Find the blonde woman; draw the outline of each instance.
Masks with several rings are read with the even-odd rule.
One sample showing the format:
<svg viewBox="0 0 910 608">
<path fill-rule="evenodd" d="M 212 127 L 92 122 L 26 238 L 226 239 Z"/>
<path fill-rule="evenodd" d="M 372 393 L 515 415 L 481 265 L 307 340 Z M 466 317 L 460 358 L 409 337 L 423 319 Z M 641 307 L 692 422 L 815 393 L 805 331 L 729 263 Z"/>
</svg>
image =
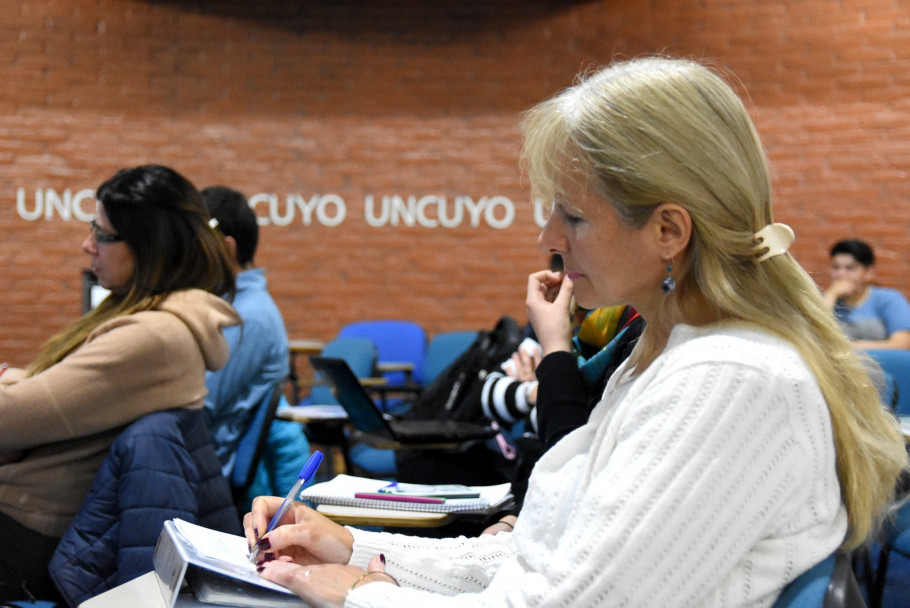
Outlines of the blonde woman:
<svg viewBox="0 0 910 608">
<path fill-rule="evenodd" d="M 858 546 L 875 528 L 907 463 L 901 434 L 811 280 L 787 252 L 792 231 L 773 222 L 768 174 L 762 146 L 740 99 L 717 74 L 692 61 L 652 58 L 615 64 L 531 110 L 525 121 L 525 157 L 535 195 L 554 204 L 538 244 L 565 259 L 565 275 L 544 271 L 530 276 L 527 308 L 546 356 L 567 343 L 568 326 L 563 313 L 572 294 L 583 308 L 630 304 L 648 324 L 630 359 L 615 372 L 587 424 L 558 441 L 537 463 L 514 531 L 468 539 L 419 539 L 338 527 L 300 504 L 266 539 L 277 559 L 260 564 L 263 576 L 288 586 L 315 606 L 377 606 L 770 606 L 788 583 L 839 548 Z M 255 540 L 281 499 L 257 499 L 245 522 L 249 541 Z"/>
<path fill-rule="evenodd" d="M 101 285 L 112 292 L 98 307 L 49 340 L 26 370 L 8 369 L 0 379 L 0 522 L 0 600 L 23 599 L 31 594 L 48 600 L 58 596 L 46 568 L 60 536 L 78 511 L 113 440 L 126 425 L 148 413 L 177 407 L 202 408 L 206 369 L 217 369 L 227 361 L 229 350 L 220 330 L 240 321 L 232 307 L 219 296 L 234 289 L 234 275 L 225 241 L 212 226 L 198 190 L 185 177 L 167 167 L 148 165 L 119 171 L 97 189 L 97 212 L 82 246 Z"/>
</svg>

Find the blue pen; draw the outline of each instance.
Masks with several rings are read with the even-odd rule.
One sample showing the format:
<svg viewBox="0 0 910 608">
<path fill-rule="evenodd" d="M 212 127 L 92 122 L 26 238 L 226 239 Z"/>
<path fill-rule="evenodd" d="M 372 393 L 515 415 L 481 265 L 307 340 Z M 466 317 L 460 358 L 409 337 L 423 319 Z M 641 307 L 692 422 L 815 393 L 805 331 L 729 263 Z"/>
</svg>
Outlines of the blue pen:
<svg viewBox="0 0 910 608">
<path fill-rule="evenodd" d="M 276 527 L 291 505 L 294 502 L 306 483 L 312 478 L 319 467 L 323 459 L 323 453 L 318 450 L 314 450 L 299 474 L 298 479 L 295 483 L 277 511 L 271 519 L 263 536 L 269 533 Z M 250 561 L 256 563 L 260 548 L 261 537 L 252 548 L 250 555 Z"/>
</svg>

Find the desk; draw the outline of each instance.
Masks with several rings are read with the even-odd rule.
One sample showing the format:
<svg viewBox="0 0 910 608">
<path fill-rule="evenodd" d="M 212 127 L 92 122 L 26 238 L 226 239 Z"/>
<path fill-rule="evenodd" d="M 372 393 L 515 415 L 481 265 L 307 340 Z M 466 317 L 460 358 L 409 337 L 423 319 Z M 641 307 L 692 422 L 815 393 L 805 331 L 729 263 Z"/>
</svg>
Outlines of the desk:
<svg viewBox="0 0 910 608">
<path fill-rule="evenodd" d="M 320 504 L 316 510 L 340 525 L 392 527 L 418 527 L 422 528 L 439 527 L 451 523 L 454 519 L 453 514 L 441 513 L 432 513 L 386 509 L 381 509 Z"/>
<path fill-rule="evenodd" d="M 297 339 L 288 341 L 290 357 L 289 365 L 290 369 L 289 373 L 289 377 L 292 393 L 292 403 L 296 404 L 300 401 L 299 378 L 296 369 L 297 356 L 304 355 L 317 354 L 321 353 L 326 344 L 323 341 L 314 339 Z"/>
<path fill-rule="evenodd" d="M 288 340 L 289 348 L 292 354 L 316 354 L 322 351 L 325 345 L 323 341 L 315 339 L 296 339 L 294 340 Z"/>
</svg>

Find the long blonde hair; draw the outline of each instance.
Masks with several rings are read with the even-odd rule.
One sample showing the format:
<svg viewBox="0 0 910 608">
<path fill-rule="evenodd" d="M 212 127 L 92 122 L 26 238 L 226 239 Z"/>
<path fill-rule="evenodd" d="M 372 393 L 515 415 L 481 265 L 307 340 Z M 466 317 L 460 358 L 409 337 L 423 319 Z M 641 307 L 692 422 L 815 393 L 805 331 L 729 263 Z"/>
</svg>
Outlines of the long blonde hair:
<svg viewBox="0 0 910 608">
<path fill-rule="evenodd" d="M 198 288 L 214 294 L 232 294 L 235 287 L 235 277 L 230 252 L 220 234 L 208 225 L 209 215 L 200 194 L 190 181 L 172 169 L 157 165 L 146 165 L 119 171 L 99 187 L 96 195 L 117 234 L 121 236 L 136 258 L 136 268 L 127 290 L 122 293 L 112 293 L 94 309 L 50 339 L 27 369 L 28 375 L 34 375 L 57 363 L 83 343 L 95 328 L 114 317 L 156 308 L 167 295 L 178 289 Z"/>
<path fill-rule="evenodd" d="M 664 303 L 658 322 L 673 323 L 700 318 L 697 311 L 707 305 L 716 319 L 733 320 L 758 326 L 793 344 L 815 375 L 830 410 L 837 456 L 837 469 L 850 527 L 845 547 L 857 547 L 876 529 L 894 495 L 897 477 L 908 464 L 903 439 L 894 419 L 881 405 L 879 394 L 860 359 L 838 325 L 811 278 L 788 253 L 759 263 L 755 232 L 773 221 L 770 182 L 764 148 L 741 100 L 721 77 L 695 61 L 654 57 L 621 62 L 581 80 L 578 84 L 529 111 L 524 120 L 524 161 L 536 197 L 553 201 L 566 177 L 581 182 L 614 206 L 621 220 L 631 226 L 642 226 L 660 203 L 672 201 L 684 206 L 692 220 L 692 238 L 678 269 L 678 288 Z M 651 331 L 646 329 L 632 359 L 650 361 L 662 347 Z"/>
</svg>

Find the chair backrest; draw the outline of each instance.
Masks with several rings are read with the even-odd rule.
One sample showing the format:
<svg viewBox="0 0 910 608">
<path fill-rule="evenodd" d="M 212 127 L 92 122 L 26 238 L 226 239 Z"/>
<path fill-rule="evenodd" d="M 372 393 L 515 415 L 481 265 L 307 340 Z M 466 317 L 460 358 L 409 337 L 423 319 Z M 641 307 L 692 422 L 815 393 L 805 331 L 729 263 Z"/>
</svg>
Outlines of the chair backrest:
<svg viewBox="0 0 910 608">
<path fill-rule="evenodd" d="M 900 505 L 895 513 L 885 521 L 880 540 L 878 544 L 880 550 L 876 567 L 874 572 L 871 571 L 871 563 L 867 562 L 867 568 L 864 574 L 868 583 L 869 599 L 869 605 L 875 607 L 883 606 L 883 594 L 888 582 L 888 574 L 891 557 L 895 552 L 903 558 L 900 562 L 905 563 L 910 556 L 910 502 L 905 502 Z M 891 591 L 896 598 L 902 586 Z M 904 568 L 895 578 L 900 579 L 906 568 Z"/>
<path fill-rule="evenodd" d="M 413 367 L 412 380 L 420 385 L 423 381 L 423 369 L 427 348 L 425 331 L 418 323 L 402 320 L 371 320 L 351 323 L 343 327 L 339 332 L 338 337 L 358 337 L 371 339 L 377 347 L 378 363 L 410 363 Z M 382 374 L 390 385 L 401 385 L 406 383 L 406 373 L 398 371 L 393 371 Z"/>
<path fill-rule="evenodd" d="M 783 591 L 774 604 L 772 608 L 865 608 L 866 605 L 854 574 L 850 554 L 836 552 L 791 582 Z"/>
<path fill-rule="evenodd" d="M 283 380 L 273 384 L 266 393 L 258 406 L 249 426 L 238 442 L 234 464 L 231 474 L 230 483 L 234 503 L 240 508 L 241 501 L 245 501 L 246 495 L 253 482 L 260 461 L 267 442 L 270 428 L 283 394 L 285 381 Z"/>
<path fill-rule="evenodd" d="M 85 600 L 126 582 L 153 569 L 152 555 L 165 520 L 178 518 L 233 534 L 240 534 L 242 530 L 227 481 L 223 475 L 201 409 L 175 409 L 148 414 L 125 428 L 114 441 L 82 506 L 61 539 L 49 564 L 49 571 L 59 591 L 70 606 L 76 606 Z"/>
<path fill-rule="evenodd" d="M 896 386 L 897 398 L 895 408 L 895 414 L 901 416 L 910 415 L 910 350 L 896 349 L 874 349 L 866 351 L 871 358 L 879 364 L 884 372 L 891 375 Z"/>
<path fill-rule="evenodd" d="M 373 376 L 377 357 L 377 348 L 371 339 L 360 337 L 339 337 L 327 343 L 320 354 L 325 357 L 341 358 L 345 360 L 356 376 L 362 378 Z M 316 383 L 312 388 L 309 395 L 303 402 L 304 404 L 337 405 L 338 403 L 329 386 L 320 379 L 317 374 Z"/>
<path fill-rule="evenodd" d="M 835 557 L 832 555 L 798 577 L 789 584 L 774 603 L 773 608 L 822 608 L 834 568 Z"/>
<path fill-rule="evenodd" d="M 478 335 L 478 331 L 453 331 L 438 333 L 430 339 L 427 348 L 423 371 L 423 384 L 429 384 L 434 380 L 474 343 Z"/>
</svg>

